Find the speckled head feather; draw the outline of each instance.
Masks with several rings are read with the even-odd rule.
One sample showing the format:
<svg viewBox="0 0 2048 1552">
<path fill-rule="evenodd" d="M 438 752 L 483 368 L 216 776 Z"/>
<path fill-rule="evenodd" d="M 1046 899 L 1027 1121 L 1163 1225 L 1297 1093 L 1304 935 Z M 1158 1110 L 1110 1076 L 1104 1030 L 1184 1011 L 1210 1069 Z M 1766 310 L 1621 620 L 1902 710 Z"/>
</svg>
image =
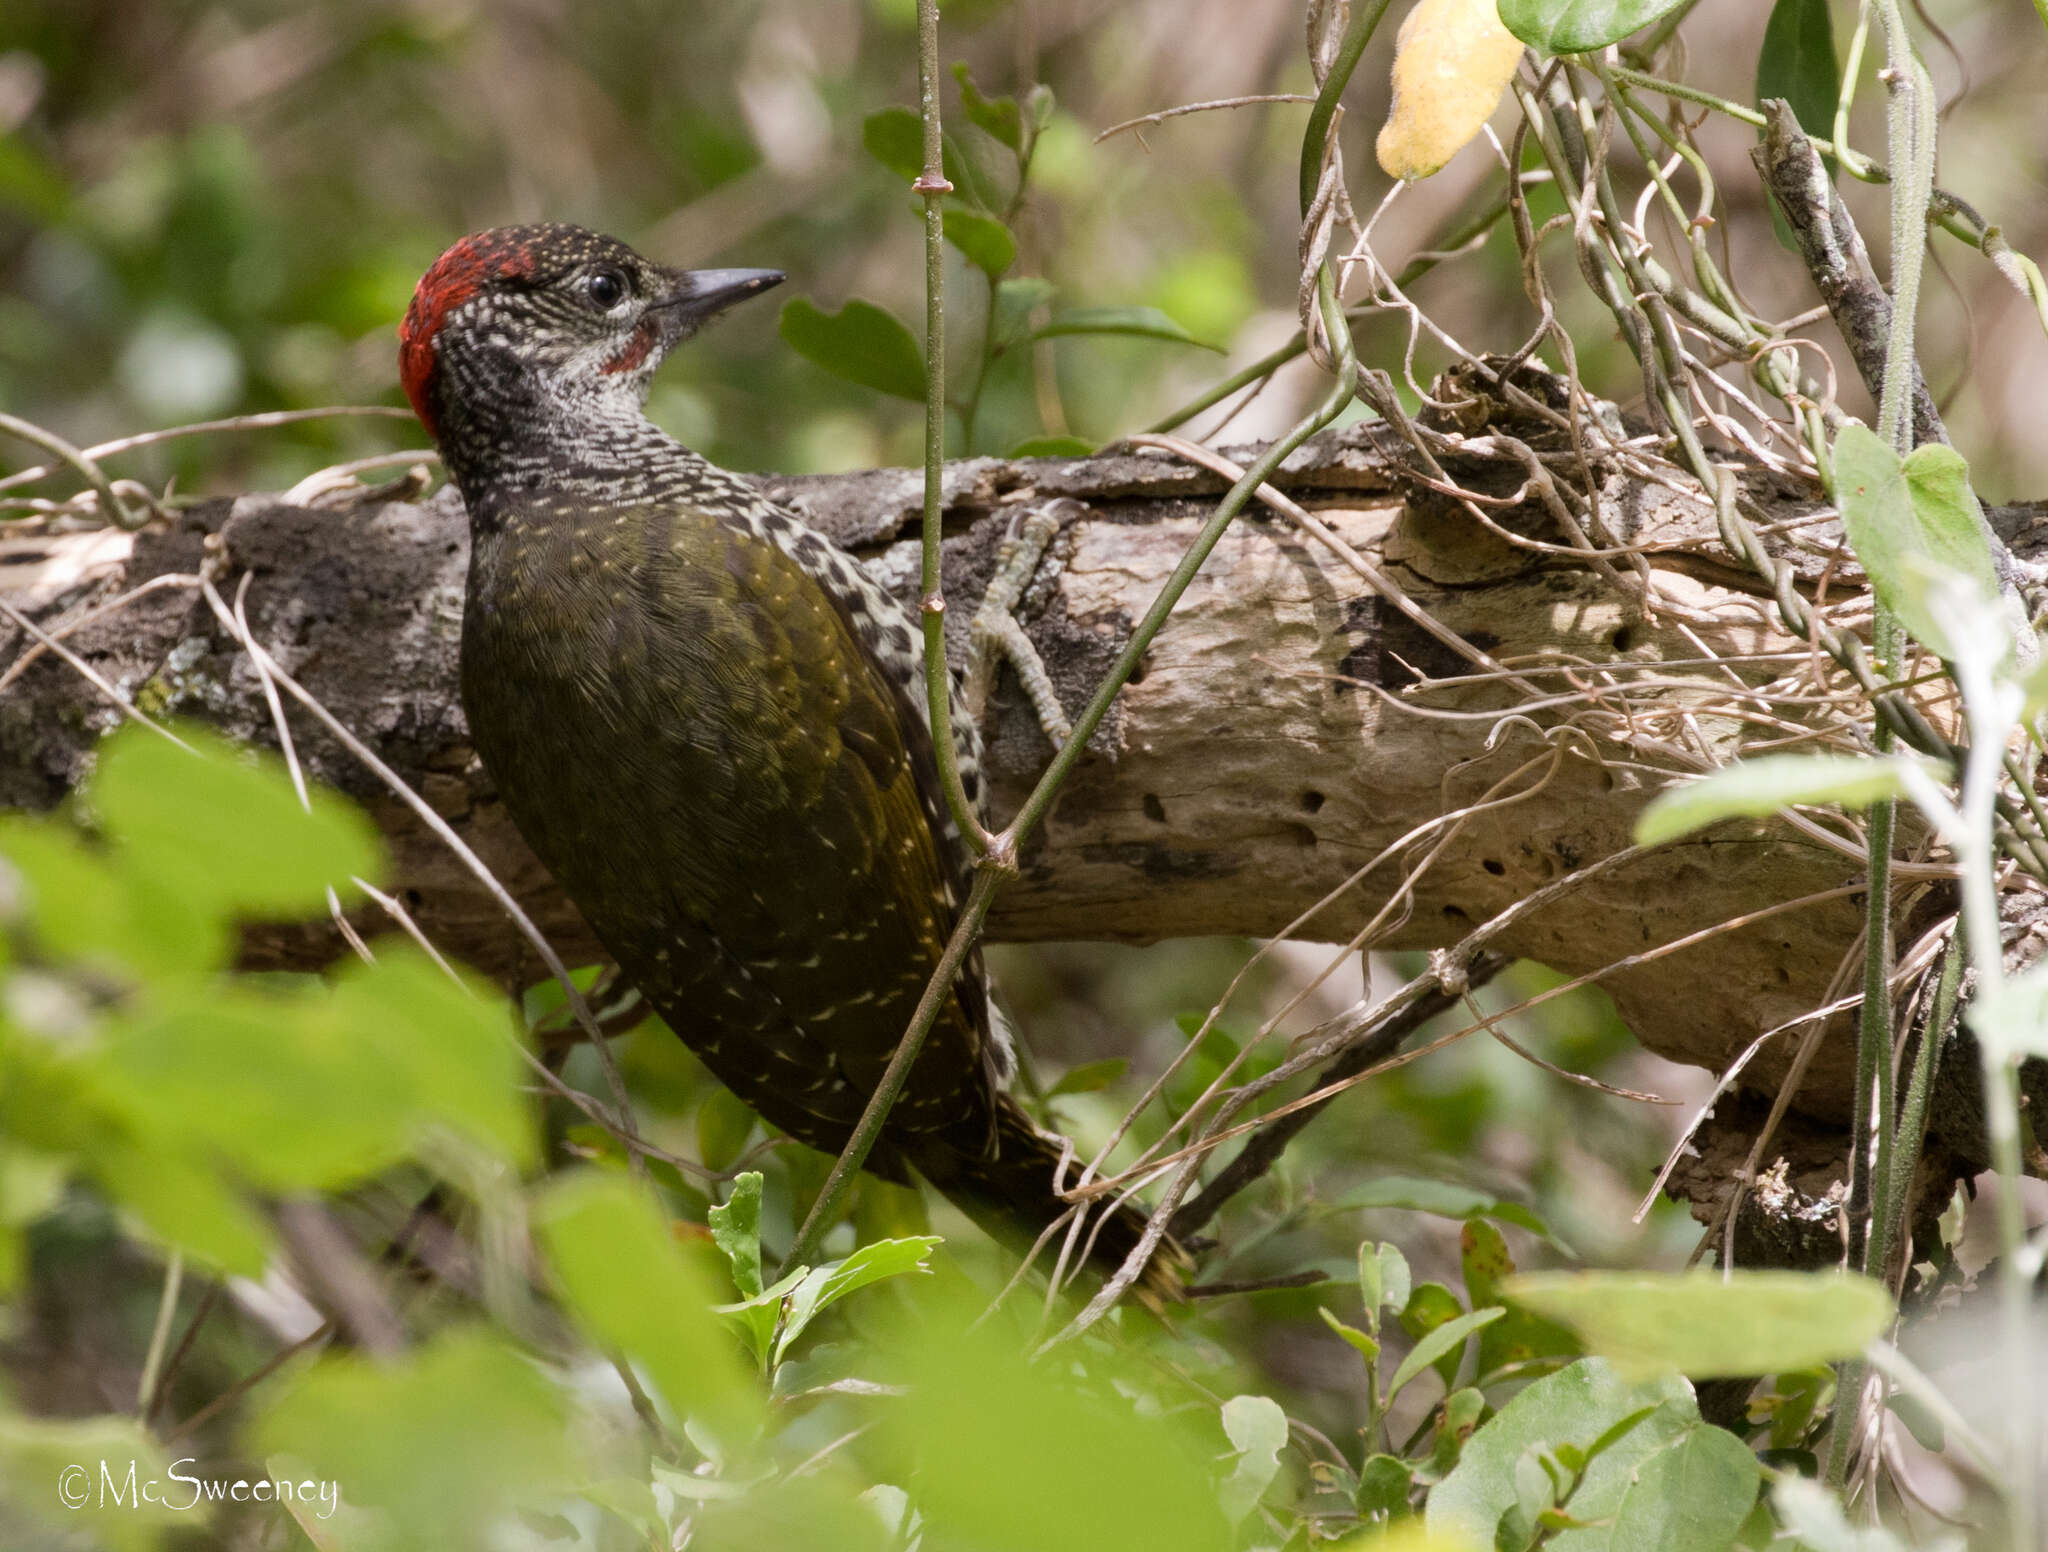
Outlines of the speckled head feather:
<svg viewBox="0 0 2048 1552">
<path fill-rule="evenodd" d="M 428 431 L 441 439 L 450 399 L 485 410 L 503 398 L 514 418 L 530 423 L 535 399 L 516 380 L 544 372 L 554 393 L 575 389 L 592 398 L 638 407 L 652 373 L 666 352 L 717 312 L 782 280 L 780 273 L 766 270 L 681 271 L 653 264 L 619 240 L 572 225 L 550 223 L 498 228 L 467 236 L 444 252 L 422 279 L 399 331 L 401 381 L 413 408 Z M 449 393 L 450 377 L 463 377 L 459 392 Z"/>
</svg>

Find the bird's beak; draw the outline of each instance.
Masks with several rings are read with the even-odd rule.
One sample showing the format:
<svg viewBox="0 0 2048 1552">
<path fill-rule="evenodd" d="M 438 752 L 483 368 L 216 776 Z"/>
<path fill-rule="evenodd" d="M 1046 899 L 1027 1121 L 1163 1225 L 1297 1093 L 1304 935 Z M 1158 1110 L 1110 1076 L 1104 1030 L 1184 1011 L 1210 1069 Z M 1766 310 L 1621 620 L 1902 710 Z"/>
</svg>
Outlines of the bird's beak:
<svg viewBox="0 0 2048 1552">
<path fill-rule="evenodd" d="M 677 323 L 688 329 L 750 297 L 780 284 L 786 277 L 783 272 L 767 269 L 715 269 L 674 272 L 675 285 L 671 293 L 655 305 L 664 309 L 672 309 Z"/>
</svg>

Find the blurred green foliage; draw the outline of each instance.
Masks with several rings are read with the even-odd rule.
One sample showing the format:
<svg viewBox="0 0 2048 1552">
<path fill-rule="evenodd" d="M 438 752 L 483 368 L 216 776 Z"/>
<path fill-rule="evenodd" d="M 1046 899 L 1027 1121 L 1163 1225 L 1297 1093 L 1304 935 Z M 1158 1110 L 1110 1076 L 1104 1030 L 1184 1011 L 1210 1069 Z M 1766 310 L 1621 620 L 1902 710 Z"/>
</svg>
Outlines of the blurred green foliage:
<svg viewBox="0 0 2048 1552">
<path fill-rule="evenodd" d="M 921 325 L 920 221 L 901 185 L 919 160 L 908 6 L 855 0 L 769 10 L 703 3 L 520 11 L 481 3 L 234 3 L 217 7 L 29 0 L 0 12 L 0 403 L 79 442 L 214 416 L 336 403 L 398 404 L 392 332 L 425 265 L 463 231 L 514 220 L 565 219 L 620 233 L 667 262 L 772 264 L 791 272 L 790 293 L 833 315 L 853 296 Z M 966 55 L 947 94 L 955 383 L 976 400 L 977 450 L 1049 435 L 1098 440 L 1200 380 L 1203 369 L 1077 338 L 1110 318 L 1085 309 L 1149 305 L 1147 333 L 1222 340 L 1259 307 L 1238 198 L 1218 183 L 1190 209 L 1159 201 L 1156 228 L 1138 248 L 1089 248 L 1088 236 L 1127 208 L 1143 168 L 1090 138 L 1040 79 L 998 92 L 975 78 L 1016 79 L 1007 6 L 950 6 L 948 45 Z M 916 412 L 880 406 L 860 385 L 822 373 L 743 314 L 695 345 L 663 374 L 652 412 L 686 441 L 737 467 L 803 470 L 915 459 Z M 416 432 L 374 421 L 322 421 L 265 434 L 184 442 L 128 459 L 120 470 L 188 491 L 280 487 L 325 462 L 418 444 Z M 986 287 L 1008 274 L 1043 284 L 1037 327 L 1056 287 L 1063 341 L 990 361 Z M 1092 100 L 1081 42 L 1064 30 L 1041 44 L 1046 76 L 1071 75 Z"/>
<path fill-rule="evenodd" d="M 342 1482 L 346 1546 L 635 1546 L 884 1547 L 1297 1546 L 1427 1514 L 1499 1545 L 1594 1545 L 1593 1519 L 1646 1525 L 1634 1546 L 1764 1545 L 1750 1450 L 1704 1422 L 1679 1379 L 1632 1384 L 1511 1293 L 1516 1264 L 1675 1266 L 1694 1235 L 1676 1207 L 1627 1216 L 1672 1139 L 1667 1117 L 1471 1039 L 1344 1094 L 1223 1222 L 1216 1283 L 1321 1270 L 1328 1281 L 1201 1300 L 1164 1328 L 1129 1311 L 1034 1365 L 1022 1357 L 1046 1331 L 1028 1286 L 970 1331 L 1012 1267 L 946 1206 L 868 1179 L 817 1268 L 763 1270 L 815 1197 L 828 1161 L 767 1132 L 656 1022 L 619 1042 L 641 1133 L 719 1180 L 654 1161 L 643 1183 L 610 1133 L 521 1087 L 520 1041 L 561 1017 L 558 990 L 535 988 L 520 1022 L 401 943 L 323 979 L 233 973 L 236 922 L 316 913 L 382 868 L 364 820 L 259 761 L 128 733 L 113 741 L 75 815 L 0 826 L 0 1296 L 8 1300 L 0 1451 L 0 1545 L 145 1545 L 205 1535 L 194 1515 L 57 1512 L 49 1489 L 66 1461 L 128 1458 L 161 1475 L 178 1450 Z M 781 337 L 746 312 L 683 352 L 654 391 L 655 418 L 726 464 L 797 470 L 915 460 L 923 377 L 911 1 L 514 7 L 461 0 L 16 1 L 0 13 L 0 404 L 82 442 L 207 415 L 342 402 L 397 404 L 392 332 L 421 270 L 459 233 L 508 220 L 569 219 L 621 233 L 666 262 L 774 264 L 793 276 Z M 1309 85 L 1294 8 L 1112 8 L 1096 17 L 976 0 L 948 5 L 948 286 L 955 449 L 1076 451 L 1151 420 L 1293 329 L 1296 107 L 1202 116 L 1095 145 L 1095 130 L 1171 101 Z M 1203 1022 L 1254 944 L 993 953 L 1039 1058 L 1025 1085 L 1090 1154 Z M 256 1280 L 279 1252 L 276 1200 L 316 1193 L 387 1276 L 415 1345 L 399 1360 L 297 1351 L 314 1318 Z M 118 467 L 187 492 L 279 487 L 326 462 L 419 444 L 413 427 L 340 419 L 153 450 Z M 1329 1000 L 1250 1038 L 1328 952 L 1300 947 L 1267 958 L 1108 1162 L 1150 1144 L 1236 1056 L 1256 1074 Z M 1680 1080 L 1642 1057 L 1599 993 L 1581 989 L 1507 1021 L 1518 1043 L 1566 1070 L 1648 1087 Z M 1415 296 L 1473 343 L 1513 349 L 1532 324 L 1504 231 Z M 1792 1316 L 1751 1432 L 1790 1459 L 1812 1444 L 1833 1384 Z M 1988 204 L 2024 223 L 2039 149 L 2007 137 Z M 1576 335 L 1589 384 L 1628 385 L 1634 369 L 1605 321 Z M 1394 211 L 1382 232 L 1422 248 L 1476 185 Z M 317 1545 L 238 1505 L 213 1515 L 238 1546 Z M 1522 966 L 1475 999 L 1493 1013 L 1558 984 Z M 198 1330 L 159 1398 L 136 1397 L 146 1357 Z M 1409 342 L 1398 316 L 1360 326 L 1364 353 L 1391 363 Z M 1385 88 L 1362 72 L 1348 135 L 1369 135 Z M 1988 371 L 1951 423 L 1998 424 Z M 1286 423 L 1290 390 L 1277 386 L 1241 427 Z M 593 1054 L 576 1050 L 565 1081 L 605 1096 Z M 1734 1301 L 1704 1301 L 1687 1330 L 1709 1340 Z M 153 1399 L 153 1433 L 120 1419 Z M 1563 208 L 1534 189 L 1535 223 Z"/>
<path fill-rule="evenodd" d="M 233 922 L 304 915 L 383 870 L 375 841 L 354 807 L 197 730 L 127 728 L 107 741 L 74 814 L 8 821 L 0 852 L 0 1300 L 45 1287 L 67 1236 L 164 1261 L 155 1319 L 142 1301 L 107 1340 L 142 1360 L 136 1411 L 154 1416 L 172 1331 L 199 1332 L 229 1273 L 255 1278 L 280 1254 L 338 1296 L 340 1309 L 184 1456 L 108 1414 L 77 1424 L 0 1406 L 1 1524 L 13 1545 L 157 1546 L 210 1524 L 235 1546 L 284 1521 L 234 1485 L 304 1483 L 282 1510 L 317 1547 L 463 1549 L 527 1544 L 765 1546 L 1004 1548 L 1236 1547 L 1429 1513 L 1500 1526 L 1507 1546 L 1611 1514 L 1691 1527 L 1675 1546 L 1727 1549 L 1756 1494 L 1756 1466 L 1741 1439 L 1701 1423 L 1682 1380 L 1650 1393 L 1617 1386 L 1560 1326 L 1510 1302 L 1515 1258 L 1494 1220 L 1555 1246 L 1531 1209 L 1440 1180 L 1380 1178 L 1325 1208 L 1431 1214 L 1462 1224 L 1456 1283 L 1417 1280 L 1394 1244 L 1361 1246 L 1331 1283 L 1292 1292 L 1308 1330 L 1365 1365 L 1356 1451 L 1297 1417 L 1324 1404 L 1231 1352 L 1248 1328 L 1218 1313 L 1258 1309 L 1260 1341 L 1280 1339 L 1296 1317 L 1259 1297 L 1197 1306 L 1166 1324 L 1130 1310 L 1034 1363 L 1053 1316 L 1028 1295 L 988 1302 L 1007 1274 L 1003 1255 L 968 1229 L 902 1234 L 904 1191 L 870 1182 L 819 1266 L 765 1270 L 825 1161 L 772 1143 L 762 1169 L 737 1173 L 716 1204 L 672 1167 L 643 1181 L 603 1131 L 553 1131 L 543 1169 L 541 1110 L 517 1082 L 524 1029 L 454 971 L 388 939 L 327 979 L 234 973 L 225 958 Z M 1797 1370 L 1840 1350 L 1840 1320 L 1814 1316 L 1837 1291 L 1785 1277 L 1768 1306 L 1691 1297 L 1684 1322 L 1630 1314 L 1682 1291 L 1641 1278 L 1612 1286 L 1567 1278 L 1565 1313 L 1650 1371 L 1767 1340 L 1773 1360 Z M 744 1147 L 749 1124 L 702 1121 L 717 1095 L 671 1035 L 650 1022 L 633 1041 L 637 1126 L 657 1140 Z M 1260 1208 L 1252 1243 L 1315 1223 L 1283 1180 L 1281 1209 Z M 1131 1082 L 1124 1069 L 1096 1066 L 1057 1096 L 1078 1106 Z M 318 1199 L 332 1238 L 287 1227 L 279 1204 Z M 165 1509 L 128 1515 L 133 1473 Z M 1237 1041 L 1211 1029 L 1201 1059 L 1227 1060 Z M 186 1264 L 211 1288 L 198 1308 L 184 1289 Z M 529 1021 L 555 1018 L 558 999 L 535 995 Z M 199 880 L 192 835 L 215 842 Z M 81 899 L 156 905 L 82 912 Z M 234 1349 L 226 1322 L 202 1346 Z"/>
</svg>

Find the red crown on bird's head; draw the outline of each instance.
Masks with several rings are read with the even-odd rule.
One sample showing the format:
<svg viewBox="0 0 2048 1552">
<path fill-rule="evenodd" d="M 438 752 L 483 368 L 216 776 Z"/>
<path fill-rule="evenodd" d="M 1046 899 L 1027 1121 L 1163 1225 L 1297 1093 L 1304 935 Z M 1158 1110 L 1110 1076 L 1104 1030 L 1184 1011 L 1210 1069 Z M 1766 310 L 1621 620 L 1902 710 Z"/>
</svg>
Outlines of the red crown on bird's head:
<svg viewBox="0 0 2048 1552">
<path fill-rule="evenodd" d="M 493 281 L 531 278 L 539 268 L 537 246 L 549 227 L 506 227 L 467 236 L 447 249 L 424 274 L 399 329 L 401 383 L 416 414 L 431 435 L 436 431 L 427 391 L 436 365 L 439 332 L 446 316 Z"/>
</svg>

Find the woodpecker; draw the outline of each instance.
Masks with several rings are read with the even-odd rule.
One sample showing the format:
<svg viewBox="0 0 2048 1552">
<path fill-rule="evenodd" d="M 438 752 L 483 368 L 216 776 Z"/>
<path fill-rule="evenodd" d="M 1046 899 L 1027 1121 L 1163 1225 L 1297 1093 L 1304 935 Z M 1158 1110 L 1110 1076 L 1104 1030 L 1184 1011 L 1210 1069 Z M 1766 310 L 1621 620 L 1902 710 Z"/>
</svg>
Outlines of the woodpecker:
<svg viewBox="0 0 2048 1552">
<path fill-rule="evenodd" d="M 785 278 L 773 270 L 675 271 L 652 263 L 618 240 L 564 224 L 497 228 L 458 241 L 425 273 L 399 332 L 402 384 L 466 505 L 472 542 L 461 644 L 461 693 L 473 743 L 519 830 L 644 997 L 719 1079 L 768 1121 L 810 1146 L 836 1154 L 850 1137 L 949 939 L 971 875 L 971 858 L 939 794 L 918 630 L 908 611 L 829 538 L 654 426 L 642 406 L 662 358 L 715 315 Z M 865 1167 L 900 1183 L 914 1170 L 1004 1238 L 1027 1243 L 1068 1209 L 1054 1191 L 1060 1141 L 1039 1130 L 1005 1089 L 1015 1062 L 977 952 L 963 968 Z M 1128 1208 L 1089 1225 L 1098 1264 L 1121 1264 L 1141 1222 Z M 970 802 L 981 803 L 980 739 L 955 693 L 956 756 Z M 1172 1250 L 1147 1272 L 1154 1293 L 1171 1288 Z"/>
</svg>

